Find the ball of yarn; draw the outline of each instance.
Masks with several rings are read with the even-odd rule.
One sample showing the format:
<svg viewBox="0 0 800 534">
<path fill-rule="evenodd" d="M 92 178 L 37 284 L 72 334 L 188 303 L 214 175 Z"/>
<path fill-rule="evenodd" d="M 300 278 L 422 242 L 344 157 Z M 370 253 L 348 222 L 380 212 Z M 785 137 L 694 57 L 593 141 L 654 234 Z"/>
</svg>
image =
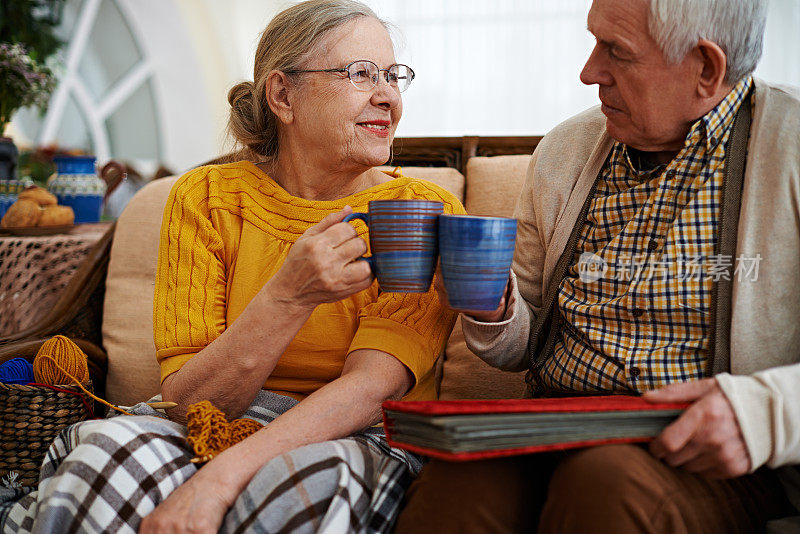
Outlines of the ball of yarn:
<svg viewBox="0 0 800 534">
<path fill-rule="evenodd" d="M 8 384 L 27 384 L 34 381 L 34 374 L 32 364 L 23 358 L 14 358 L 0 365 L 0 382 Z"/>
<path fill-rule="evenodd" d="M 33 368 L 35 380 L 40 383 L 52 385 L 66 385 L 73 384 L 75 380 L 84 385 L 89 379 L 88 364 L 87 357 L 77 345 L 65 336 L 58 335 L 46 341 L 39 350 L 33 362 Z"/>
</svg>

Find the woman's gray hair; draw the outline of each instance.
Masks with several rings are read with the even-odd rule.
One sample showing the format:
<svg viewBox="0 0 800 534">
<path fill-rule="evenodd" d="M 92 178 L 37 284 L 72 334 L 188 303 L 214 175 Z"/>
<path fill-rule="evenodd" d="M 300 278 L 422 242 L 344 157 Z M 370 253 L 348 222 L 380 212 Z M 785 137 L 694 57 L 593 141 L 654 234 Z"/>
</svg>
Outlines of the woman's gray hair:
<svg viewBox="0 0 800 534">
<path fill-rule="evenodd" d="M 229 134 L 240 144 L 247 148 L 254 159 L 271 159 L 277 155 L 279 147 L 278 121 L 270 109 L 266 97 L 266 81 L 271 71 L 276 70 L 284 71 L 303 68 L 303 63 L 316 54 L 324 54 L 325 37 L 333 30 L 357 18 L 368 17 L 378 20 L 389 30 L 387 23 L 381 20 L 368 6 L 353 0 L 309 0 L 290 7 L 275 15 L 262 34 L 255 55 L 253 81 L 240 82 L 230 89 L 228 99 L 231 108 L 228 126 Z"/>
<path fill-rule="evenodd" d="M 764 31 L 766 22 L 767 0 L 650 0 L 650 10 L 648 23 L 650 34 L 658 44 L 667 60 L 674 63 L 680 62 L 701 38 L 714 42 L 727 54 L 727 69 L 725 81 L 732 85 L 745 76 L 753 72 L 761 56 Z"/>
</svg>

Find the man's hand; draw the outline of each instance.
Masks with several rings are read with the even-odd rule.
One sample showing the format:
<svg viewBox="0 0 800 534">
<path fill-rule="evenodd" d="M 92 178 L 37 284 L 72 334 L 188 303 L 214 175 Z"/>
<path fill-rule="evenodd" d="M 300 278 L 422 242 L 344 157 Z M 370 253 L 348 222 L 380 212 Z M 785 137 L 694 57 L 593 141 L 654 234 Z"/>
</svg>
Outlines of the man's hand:
<svg viewBox="0 0 800 534">
<path fill-rule="evenodd" d="M 733 478 L 749 473 L 751 461 L 733 409 L 714 378 L 700 380 L 675 384 L 643 394 L 646 400 L 652 402 L 692 402 L 691 406 L 675 421 L 665 429 L 650 445 L 650 452 L 657 458 L 674 467 L 678 467 L 711 478 Z"/>
</svg>

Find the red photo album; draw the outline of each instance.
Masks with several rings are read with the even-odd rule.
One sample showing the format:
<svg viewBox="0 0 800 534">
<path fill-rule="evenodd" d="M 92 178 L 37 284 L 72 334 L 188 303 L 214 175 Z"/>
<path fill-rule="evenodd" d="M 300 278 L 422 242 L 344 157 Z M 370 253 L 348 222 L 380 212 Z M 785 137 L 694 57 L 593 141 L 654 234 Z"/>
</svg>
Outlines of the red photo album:
<svg viewBox="0 0 800 534">
<path fill-rule="evenodd" d="M 417 453 L 441 459 L 458 461 L 524 454 L 616 443 L 649 442 L 681 414 L 688 403 L 650 403 L 637 396 L 610 395 L 557 398 L 507 400 L 412 401 L 388 401 L 383 404 L 384 428 L 390 445 Z"/>
</svg>

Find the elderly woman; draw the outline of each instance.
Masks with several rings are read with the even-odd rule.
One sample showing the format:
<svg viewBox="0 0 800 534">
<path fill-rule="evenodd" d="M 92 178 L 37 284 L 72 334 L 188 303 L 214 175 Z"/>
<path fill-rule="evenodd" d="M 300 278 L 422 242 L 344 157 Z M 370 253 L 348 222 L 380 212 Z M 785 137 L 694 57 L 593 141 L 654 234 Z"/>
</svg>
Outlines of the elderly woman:
<svg viewBox="0 0 800 534">
<path fill-rule="evenodd" d="M 9 515 L 11 530 L 65 531 L 70 530 L 165 532 L 268 531 L 381 531 L 390 529 L 406 484 L 422 466 L 416 457 L 388 447 L 378 426 L 381 402 L 388 399 L 434 399 L 433 367 L 456 317 L 439 304 L 434 292 L 402 294 L 380 292 L 365 261 L 356 261 L 368 250 L 361 231 L 341 220 L 354 209 L 365 210 L 369 200 L 419 198 L 444 202 L 445 213 L 464 212 L 457 199 L 436 185 L 375 169 L 388 160 L 395 130 L 402 113 L 401 91 L 413 80 L 413 70 L 396 62 L 387 28 L 368 7 L 347 0 L 316 0 L 296 5 L 275 16 L 263 34 L 256 53 L 254 81 L 239 84 L 230 91 L 230 132 L 255 155 L 254 160 L 194 169 L 176 182 L 165 207 L 155 294 L 155 341 L 161 369 L 163 399 L 177 403 L 168 420 L 151 417 L 122 417 L 75 426 L 66 459 L 46 467 L 56 472 Z M 231 419 L 245 415 L 266 424 L 261 430 L 218 455 L 198 470 L 185 440 L 187 406 L 208 399 Z"/>
</svg>

